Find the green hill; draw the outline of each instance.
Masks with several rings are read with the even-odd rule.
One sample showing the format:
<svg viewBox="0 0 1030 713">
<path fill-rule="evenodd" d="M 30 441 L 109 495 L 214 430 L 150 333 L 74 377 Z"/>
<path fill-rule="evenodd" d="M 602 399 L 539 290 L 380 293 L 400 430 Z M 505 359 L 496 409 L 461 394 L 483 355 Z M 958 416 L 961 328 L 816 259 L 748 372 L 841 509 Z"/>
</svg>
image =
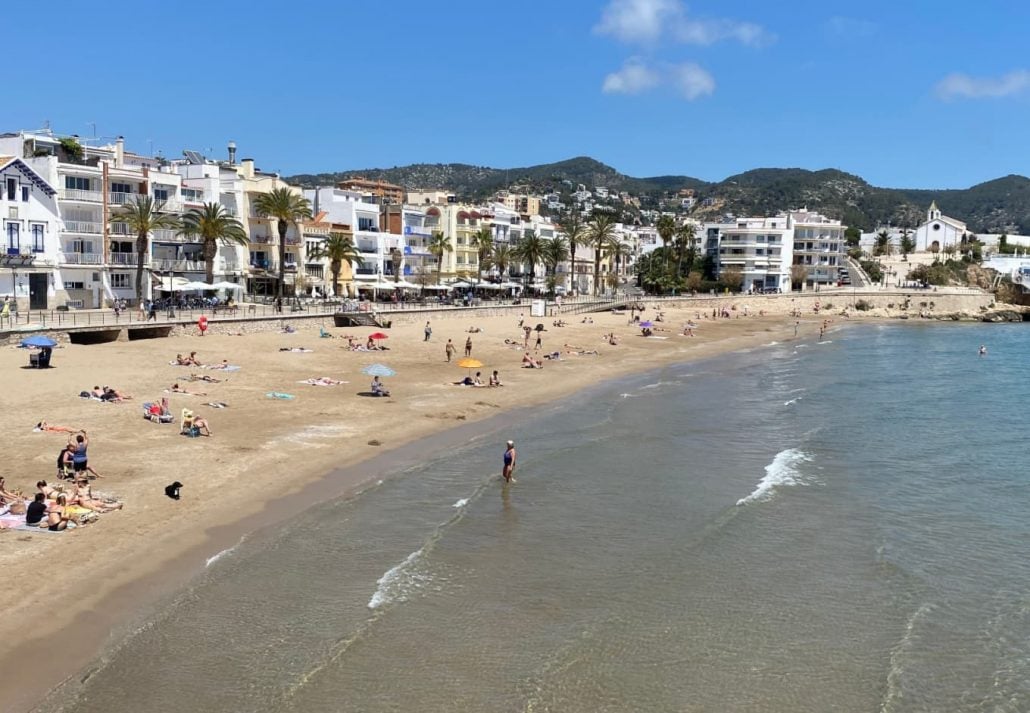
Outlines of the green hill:
<svg viewBox="0 0 1030 713">
<path fill-rule="evenodd" d="M 357 176 L 381 179 L 410 188 L 447 188 L 466 200 L 483 200 L 502 188 L 520 187 L 532 192 L 568 192 L 566 181 L 592 189 L 599 186 L 640 196 L 648 207 L 676 208 L 676 200 L 660 202 L 662 198 L 673 198 L 678 189 L 693 188 L 700 199 L 709 198 L 708 205 L 698 207 L 694 214 L 700 219 L 716 218 L 729 212 L 735 215 L 767 215 L 789 208 L 807 207 L 868 231 L 888 221 L 896 225 L 917 225 L 934 199 L 945 213 L 966 222 L 976 232 L 1030 233 L 1030 178 L 1011 175 L 961 190 L 896 189 L 872 186 L 859 176 L 833 169 L 814 171 L 797 168 L 759 168 L 713 183 L 686 176 L 630 177 L 590 157 L 578 157 L 554 163 L 505 169 L 459 164 L 415 164 L 406 166 L 290 176 L 286 180 L 305 187 L 335 185 L 338 181 Z"/>
</svg>

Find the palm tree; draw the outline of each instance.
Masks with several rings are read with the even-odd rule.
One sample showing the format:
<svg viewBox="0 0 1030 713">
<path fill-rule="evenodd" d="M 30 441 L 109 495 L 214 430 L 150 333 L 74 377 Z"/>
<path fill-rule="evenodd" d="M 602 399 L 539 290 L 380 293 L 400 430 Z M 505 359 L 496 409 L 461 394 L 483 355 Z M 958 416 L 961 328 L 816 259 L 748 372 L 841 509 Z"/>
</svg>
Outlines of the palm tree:
<svg viewBox="0 0 1030 713">
<path fill-rule="evenodd" d="M 441 231 L 433 231 L 430 239 L 427 245 L 427 249 L 431 254 L 437 258 L 438 264 L 437 284 L 439 285 L 441 280 L 442 264 L 442 258 L 445 253 L 453 252 L 453 247 L 449 241 Z"/>
<path fill-rule="evenodd" d="M 512 252 L 510 246 L 505 244 L 495 244 L 491 255 L 490 259 L 497 268 L 503 279 L 511 262 L 512 256 Z"/>
<path fill-rule="evenodd" d="M 570 273 L 570 282 L 569 287 L 571 292 L 575 290 L 576 270 L 576 250 L 579 245 L 582 245 L 585 239 L 586 228 L 582 221 L 580 211 L 573 209 L 565 222 L 560 226 L 566 237 L 568 243 L 571 260 Z"/>
<path fill-rule="evenodd" d="M 143 294 L 142 279 L 149 247 L 149 234 L 159 229 L 178 230 L 180 221 L 173 215 L 164 212 L 164 201 L 157 201 L 149 195 L 140 195 L 112 214 L 111 221 L 125 224 L 136 236 L 136 252 L 137 258 L 135 288 L 137 302 L 142 302 Z"/>
<path fill-rule="evenodd" d="M 618 268 L 621 264 L 623 259 L 628 256 L 628 247 L 620 240 L 615 236 L 604 249 L 605 257 L 611 261 L 612 269 L 609 270 L 610 279 L 609 283 L 612 287 L 616 287 L 618 283 Z"/>
<path fill-rule="evenodd" d="M 695 248 L 696 240 L 696 228 L 693 222 L 688 221 L 677 228 L 675 238 L 677 246 L 677 260 L 676 277 L 677 281 L 681 278 L 682 266 L 685 257 L 688 258 L 688 272 L 693 263 L 696 256 Z"/>
<path fill-rule="evenodd" d="M 527 229 L 511 255 L 517 260 L 528 265 L 529 271 L 529 281 L 531 286 L 535 281 L 535 272 L 536 264 L 543 261 L 547 241 L 537 235 L 533 229 Z"/>
<path fill-rule="evenodd" d="M 670 215 L 661 215 L 655 226 L 664 247 L 670 247 L 677 230 L 676 222 L 674 217 Z M 665 257 L 668 258 L 668 250 Z M 666 269 L 669 267 L 666 262 Z"/>
<path fill-rule="evenodd" d="M 569 259 L 570 253 L 568 239 L 564 236 L 559 234 L 552 238 L 544 241 L 544 249 L 542 257 L 545 267 L 549 269 L 556 285 L 557 266 Z"/>
<path fill-rule="evenodd" d="M 401 273 L 401 267 L 403 260 L 403 253 L 398 247 L 391 247 L 389 253 L 390 251 L 391 266 L 392 266 L 395 285 L 400 281 Z"/>
<path fill-rule="evenodd" d="M 594 251 L 594 271 L 593 276 L 595 297 L 599 294 L 600 282 L 600 265 L 603 252 L 615 237 L 616 217 L 612 214 L 607 212 L 595 211 L 587 231 L 587 238 Z"/>
<path fill-rule="evenodd" d="M 491 254 L 493 247 L 493 233 L 490 227 L 484 225 L 480 230 L 470 236 L 469 246 L 477 249 L 477 281 L 482 281 L 482 271 L 487 258 Z"/>
<path fill-rule="evenodd" d="M 339 277 L 343 262 L 353 265 L 362 263 L 363 257 L 354 244 L 350 236 L 339 232 L 331 232 L 329 236 L 322 244 L 315 247 L 307 256 L 312 259 L 328 259 L 333 281 L 334 295 L 340 296 Z"/>
<path fill-rule="evenodd" d="M 285 279 L 285 252 L 287 232 L 290 225 L 312 217 L 311 207 L 308 200 L 287 187 L 281 187 L 266 193 L 259 194 L 254 201 L 254 208 L 257 215 L 276 220 L 279 240 L 278 253 L 279 258 L 277 296 L 280 302 L 283 296 Z"/>
<path fill-rule="evenodd" d="M 227 213 L 222 205 L 216 202 L 203 203 L 203 208 L 196 208 L 189 211 L 183 216 L 180 234 L 187 237 L 199 237 L 202 243 L 202 254 L 204 258 L 206 280 L 210 285 L 214 280 L 214 261 L 220 244 L 229 245 L 246 245 L 248 241 L 247 235 L 241 223 L 234 217 Z"/>
</svg>

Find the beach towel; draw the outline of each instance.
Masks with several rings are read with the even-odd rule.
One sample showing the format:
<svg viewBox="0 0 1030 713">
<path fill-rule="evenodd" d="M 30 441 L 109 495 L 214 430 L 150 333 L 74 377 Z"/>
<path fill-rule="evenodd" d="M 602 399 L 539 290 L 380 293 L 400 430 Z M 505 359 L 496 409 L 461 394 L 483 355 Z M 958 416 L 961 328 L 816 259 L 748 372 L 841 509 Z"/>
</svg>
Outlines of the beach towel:
<svg viewBox="0 0 1030 713">
<path fill-rule="evenodd" d="M 301 353 L 309 353 L 313 352 L 313 350 L 301 347 L 297 347 L 289 348 L 284 347 L 279 349 L 280 352 Z"/>
<path fill-rule="evenodd" d="M 295 396 L 291 394 L 284 393 L 278 392 L 266 392 L 266 397 L 274 399 L 285 400 L 291 400 L 295 398 Z"/>
<path fill-rule="evenodd" d="M 210 402 L 202 404 L 203 405 L 218 409 L 228 408 L 228 404 L 221 402 Z"/>
<path fill-rule="evenodd" d="M 225 364 L 226 365 L 205 365 L 199 368 L 205 369 L 218 370 L 223 371 L 227 371 L 232 372 L 241 370 L 242 366 Z"/>
<path fill-rule="evenodd" d="M 350 382 L 332 379 L 325 377 L 320 377 L 318 378 L 311 378 L 299 381 L 296 383 L 317 386 L 334 386 L 348 383 Z"/>
</svg>

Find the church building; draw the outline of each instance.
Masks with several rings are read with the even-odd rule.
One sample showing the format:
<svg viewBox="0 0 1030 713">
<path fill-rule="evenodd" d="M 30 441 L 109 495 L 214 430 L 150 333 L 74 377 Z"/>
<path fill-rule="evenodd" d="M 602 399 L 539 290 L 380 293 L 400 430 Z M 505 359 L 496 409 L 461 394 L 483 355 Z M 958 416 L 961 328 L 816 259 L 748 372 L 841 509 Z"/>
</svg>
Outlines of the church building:
<svg viewBox="0 0 1030 713">
<path fill-rule="evenodd" d="M 929 208 L 926 221 L 917 228 L 914 235 L 916 252 L 942 252 L 946 246 L 951 245 L 959 246 L 967 232 L 967 227 L 964 222 L 943 215 L 934 200 Z"/>
</svg>

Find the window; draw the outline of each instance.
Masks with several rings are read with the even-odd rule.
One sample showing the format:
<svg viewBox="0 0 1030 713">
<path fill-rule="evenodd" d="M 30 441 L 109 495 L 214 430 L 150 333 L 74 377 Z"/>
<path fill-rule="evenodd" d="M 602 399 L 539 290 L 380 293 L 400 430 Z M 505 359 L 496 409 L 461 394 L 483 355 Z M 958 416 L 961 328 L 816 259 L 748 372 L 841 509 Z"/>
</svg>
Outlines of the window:
<svg viewBox="0 0 1030 713">
<path fill-rule="evenodd" d="M 7 178 L 7 198 L 12 201 L 16 200 L 17 192 L 17 187 L 18 183 L 16 179 L 12 178 Z"/>
<path fill-rule="evenodd" d="M 36 223 L 31 225 L 30 227 L 32 238 L 32 251 L 38 253 L 44 251 L 44 243 L 45 225 Z"/>
<path fill-rule="evenodd" d="M 22 194 L 22 202 L 28 202 L 29 200 L 30 190 L 28 186 L 22 186 L 21 192 Z"/>
<path fill-rule="evenodd" d="M 117 289 L 126 289 L 130 287 L 130 275 L 127 273 L 111 273 L 111 287 Z"/>
<path fill-rule="evenodd" d="M 91 191 L 91 179 L 86 177 L 72 176 L 65 176 L 65 189 Z"/>
<path fill-rule="evenodd" d="M 6 225 L 7 243 L 8 250 L 17 250 L 20 246 L 20 224 L 15 222 L 8 222 Z"/>
<path fill-rule="evenodd" d="M 358 217 L 358 226 L 359 230 L 374 232 L 376 231 L 375 220 L 372 218 Z"/>
<path fill-rule="evenodd" d="M 67 290 L 81 290 L 85 289 L 83 281 L 64 281 L 64 288 Z"/>
<path fill-rule="evenodd" d="M 111 193 L 133 193 L 131 184 L 116 182 L 111 182 Z"/>
<path fill-rule="evenodd" d="M 89 254 L 93 254 L 93 244 L 91 241 L 77 240 L 79 239 L 70 241 L 71 252 L 82 254 L 82 253 Z"/>
<path fill-rule="evenodd" d="M 154 188 L 154 196 L 155 200 L 160 201 L 165 201 L 169 200 L 169 193 L 168 189 L 164 188 Z"/>
</svg>

